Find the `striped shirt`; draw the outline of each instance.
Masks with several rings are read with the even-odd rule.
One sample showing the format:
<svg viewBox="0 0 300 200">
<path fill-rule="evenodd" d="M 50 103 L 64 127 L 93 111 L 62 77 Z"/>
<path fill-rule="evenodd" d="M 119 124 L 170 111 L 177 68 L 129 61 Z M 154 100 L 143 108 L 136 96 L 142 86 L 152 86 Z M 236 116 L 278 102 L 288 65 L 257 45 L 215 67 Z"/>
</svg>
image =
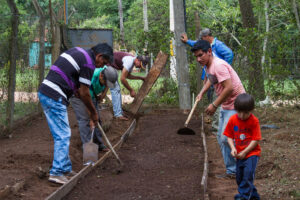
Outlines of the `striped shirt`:
<svg viewBox="0 0 300 200">
<path fill-rule="evenodd" d="M 84 85 L 90 86 L 93 73 L 95 69 L 95 55 L 91 49 L 85 50 L 79 47 L 75 47 L 68 50 L 61 54 L 59 57 L 51 67 L 49 72 L 39 88 L 39 92 L 57 101 L 62 97 L 64 105 L 68 105 L 68 99 L 75 93 L 76 93 L 81 84 L 86 84 Z"/>
</svg>

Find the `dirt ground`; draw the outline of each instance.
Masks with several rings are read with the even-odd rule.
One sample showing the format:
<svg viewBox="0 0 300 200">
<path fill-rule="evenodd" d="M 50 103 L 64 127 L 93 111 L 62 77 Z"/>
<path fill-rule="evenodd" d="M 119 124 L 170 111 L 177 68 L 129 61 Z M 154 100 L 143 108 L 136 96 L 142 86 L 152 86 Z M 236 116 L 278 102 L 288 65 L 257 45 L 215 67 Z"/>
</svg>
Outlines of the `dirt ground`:
<svg viewBox="0 0 300 200">
<path fill-rule="evenodd" d="M 186 135 L 184 136 L 176 134 L 177 130 L 183 126 L 186 116 L 177 110 L 161 110 L 144 116 L 139 119 L 138 126 L 133 135 L 124 145 L 120 150 L 120 157 L 125 164 L 123 173 L 116 175 L 114 171 L 117 166 L 116 160 L 112 158 L 91 173 L 86 178 L 76 185 L 76 187 L 65 199 L 69 200 L 78 199 L 94 199 L 113 200 L 124 200 L 143 199 L 147 200 L 160 199 L 171 200 L 194 199 L 201 199 L 200 189 L 203 167 L 203 145 L 200 133 L 201 120 L 193 120 L 189 127 L 197 131 L 196 135 Z"/>
<path fill-rule="evenodd" d="M 265 200 L 277 200 L 300 199 L 300 132 L 299 128 L 300 122 L 300 106 L 298 105 L 288 107 L 278 107 L 274 108 L 270 107 L 262 108 L 258 108 L 253 112 L 259 119 L 261 125 L 276 125 L 280 129 L 262 129 L 262 140 L 260 143 L 262 149 L 262 153 L 257 167 L 255 184 L 262 199 Z M 224 173 L 224 166 L 220 150 L 215 135 L 209 132 L 210 125 L 206 124 L 205 132 L 207 133 L 207 140 L 209 156 L 209 179 L 208 186 L 210 199 L 217 200 L 233 200 L 233 195 L 237 193 L 237 188 L 235 180 L 229 179 L 221 180 L 215 177 L 216 174 Z"/>
<path fill-rule="evenodd" d="M 182 167 L 191 167 L 192 171 L 198 168 L 190 162 L 185 163 L 173 159 L 169 160 L 170 153 L 167 149 L 172 147 L 173 141 L 180 146 L 185 145 L 196 144 L 193 139 L 178 138 L 173 135 L 169 135 L 170 131 L 179 127 L 184 123 L 186 116 L 173 114 L 168 117 L 161 111 L 162 118 L 151 114 L 141 117 L 135 135 L 126 142 L 119 152 L 120 156 L 127 163 L 124 174 L 116 175 L 112 174 L 116 161 L 112 159 L 107 161 L 104 166 L 94 171 L 98 176 L 88 175 L 88 179 L 97 184 L 92 184 L 93 192 L 100 196 L 104 195 L 108 196 L 117 193 L 121 193 L 128 199 L 146 199 L 151 194 L 156 195 L 153 199 L 175 199 L 177 193 L 183 196 L 179 199 L 194 199 L 195 191 L 199 189 L 201 178 L 197 170 L 197 181 L 190 177 L 191 174 L 187 170 L 186 184 L 177 185 L 181 181 L 180 177 L 171 178 L 165 169 L 158 174 L 153 172 L 151 168 L 165 168 L 168 162 L 178 164 L 179 170 L 183 171 Z M 260 119 L 261 125 L 268 124 L 274 124 L 280 129 L 262 129 L 262 142 L 261 140 L 262 155 L 258 165 L 255 184 L 262 198 L 268 200 L 277 200 L 300 199 L 300 133 L 299 129 L 300 119 L 300 105 L 289 107 L 280 107 L 274 108 L 270 107 L 257 109 L 254 114 Z M 51 165 L 53 153 L 53 142 L 44 115 L 31 121 L 15 130 L 12 138 L 0 138 L 0 192 L 7 185 L 11 186 L 17 183 L 24 183 L 24 187 L 14 195 L 10 195 L 7 199 L 43 199 L 59 187 L 47 182 L 47 173 Z M 208 190 L 210 198 L 214 200 L 222 199 L 226 200 L 232 199 L 237 190 L 235 180 L 215 178 L 215 175 L 224 172 L 223 160 L 215 137 L 209 130 L 211 124 L 205 124 L 209 157 L 209 173 Z M 72 134 L 70 152 L 74 170 L 79 171 L 82 167 L 82 154 L 81 143 L 75 116 L 70 110 L 69 119 L 72 130 Z M 108 135 L 111 141 L 116 142 L 121 134 L 126 130 L 130 123 L 112 120 L 111 110 L 103 111 L 103 115 L 106 122 L 112 122 L 109 127 Z M 185 159 L 185 152 L 174 148 L 171 151 L 179 158 Z M 114 185 L 109 185 L 106 181 L 109 177 L 120 178 L 125 182 L 113 181 Z M 163 134 L 158 134 L 156 130 L 167 123 L 169 127 Z M 138 150 L 151 143 L 149 151 L 145 150 L 144 155 Z M 190 154 L 195 156 L 198 149 L 192 145 Z M 130 169 L 132 167 L 145 168 L 144 172 Z M 152 134 L 161 139 L 146 140 Z M 182 190 L 173 190 L 173 185 L 181 186 Z M 148 196 L 133 196 L 141 191 Z M 176 173 L 176 169 L 170 165 L 170 173 Z M 162 141 L 169 141 L 166 146 L 160 146 Z M 125 188 L 126 184 L 132 185 L 131 189 Z M 195 116 L 190 123 L 197 123 Z M 186 197 L 184 191 L 192 191 Z M 154 161 L 146 163 L 145 158 Z M 134 177 L 142 177 L 140 180 Z M 117 187 L 123 190 L 113 189 Z M 144 183 L 143 178 L 148 182 Z M 199 138 L 198 134 L 194 138 Z M 198 166 L 202 171 L 202 166 Z M 151 154 L 152 149 L 155 153 Z M 197 163 L 196 159 L 192 160 Z M 154 187 L 155 191 L 150 188 Z"/>
<path fill-rule="evenodd" d="M 53 141 L 46 121 L 44 115 L 31 121 L 27 124 L 16 129 L 12 134 L 12 138 L 0 138 L 0 144 L 1 148 L 0 153 L 0 191 L 7 186 L 12 186 L 18 183 L 24 185 L 22 190 L 21 190 L 14 195 L 11 195 L 4 199 L 26 199 L 30 200 L 39 199 L 43 199 L 60 187 L 59 185 L 48 183 L 48 172 L 50 168 L 53 157 Z M 70 148 L 70 157 L 72 162 L 73 170 L 78 171 L 83 168 L 82 161 L 82 145 L 79 134 L 78 127 L 74 112 L 69 107 L 69 120 L 72 134 Z M 102 110 L 100 114 L 103 122 L 103 129 L 109 129 L 107 134 L 111 142 L 114 143 L 118 141 L 121 134 L 130 126 L 130 121 L 125 121 L 113 120 L 112 111 L 107 109 L 108 110 Z M 104 154 L 105 153 L 99 153 L 99 157 Z"/>
</svg>

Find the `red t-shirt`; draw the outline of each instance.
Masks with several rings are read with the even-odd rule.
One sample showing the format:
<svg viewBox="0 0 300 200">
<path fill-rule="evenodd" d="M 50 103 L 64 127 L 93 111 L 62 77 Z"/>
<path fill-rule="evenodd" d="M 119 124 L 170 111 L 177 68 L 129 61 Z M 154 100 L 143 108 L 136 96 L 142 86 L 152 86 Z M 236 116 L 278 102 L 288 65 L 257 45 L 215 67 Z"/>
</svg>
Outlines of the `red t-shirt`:
<svg viewBox="0 0 300 200">
<path fill-rule="evenodd" d="M 261 132 L 259 122 L 259 121 L 252 113 L 250 116 L 247 120 L 242 120 L 238 117 L 237 113 L 230 118 L 223 134 L 230 138 L 234 139 L 236 148 L 238 153 L 245 149 L 250 143 L 253 140 L 261 140 Z M 260 156 L 261 150 L 259 143 L 254 149 L 247 154 L 245 158 L 247 158 L 254 155 L 259 156 Z"/>
</svg>

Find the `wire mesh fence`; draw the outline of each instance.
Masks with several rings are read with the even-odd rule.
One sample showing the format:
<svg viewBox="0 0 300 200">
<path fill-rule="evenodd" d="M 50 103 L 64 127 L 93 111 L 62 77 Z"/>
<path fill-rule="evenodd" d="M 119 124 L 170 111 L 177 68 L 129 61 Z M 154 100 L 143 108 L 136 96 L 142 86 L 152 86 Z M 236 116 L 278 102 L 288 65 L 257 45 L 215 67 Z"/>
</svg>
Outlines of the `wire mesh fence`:
<svg viewBox="0 0 300 200">
<path fill-rule="evenodd" d="M 0 26 L 3 27 L 3 31 L 0 35 L 0 109 L 0 131 L 3 131 L 9 127 L 8 117 L 7 113 L 10 112 L 11 107 L 8 104 L 9 88 L 14 87 L 13 112 L 12 118 L 13 124 L 38 111 L 38 104 L 37 91 L 39 84 L 39 69 L 38 65 L 39 53 L 39 43 L 37 25 L 37 17 L 18 15 L 20 21 L 18 35 L 16 59 L 16 71 L 13 77 L 9 74 L 10 62 L 10 48 L 11 33 L 10 20 L 12 15 L 2 15 L 0 18 Z M 46 47 L 45 64 L 48 68 L 51 63 L 51 55 L 49 52 L 49 43 L 46 37 L 45 40 Z M 13 80 L 14 78 L 16 83 L 10 84 L 10 80 Z"/>
</svg>

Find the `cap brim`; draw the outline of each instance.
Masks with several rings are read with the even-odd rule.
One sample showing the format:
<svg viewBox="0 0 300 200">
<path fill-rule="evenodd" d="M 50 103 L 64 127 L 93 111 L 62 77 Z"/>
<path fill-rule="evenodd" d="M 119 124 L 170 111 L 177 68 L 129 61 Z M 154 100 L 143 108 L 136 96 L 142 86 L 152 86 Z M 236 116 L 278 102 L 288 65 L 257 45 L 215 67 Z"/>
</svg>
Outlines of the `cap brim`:
<svg viewBox="0 0 300 200">
<path fill-rule="evenodd" d="M 108 88 L 114 88 L 115 87 L 115 83 L 110 82 L 112 81 L 106 80 L 106 85 L 107 83 Z"/>
<path fill-rule="evenodd" d="M 145 70 L 146 68 L 144 66 L 143 62 L 141 60 L 141 68 Z"/>
</svg>

